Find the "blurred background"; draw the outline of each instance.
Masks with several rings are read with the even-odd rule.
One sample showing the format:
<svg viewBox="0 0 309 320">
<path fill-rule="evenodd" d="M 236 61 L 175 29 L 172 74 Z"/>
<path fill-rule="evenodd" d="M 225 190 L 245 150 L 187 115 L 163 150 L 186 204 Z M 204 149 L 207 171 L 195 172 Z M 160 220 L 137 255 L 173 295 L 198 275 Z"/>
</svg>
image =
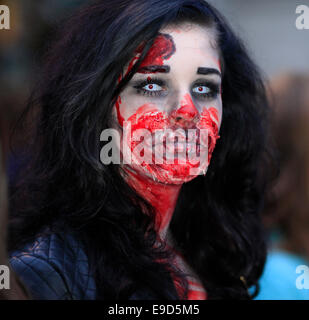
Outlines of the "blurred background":
<svg viewBox="0 0 309 320">
<path fill-rule="evenodd" d="M 266 75 L 270 77 L 283 72 L 309 72 L 309 66 L 308 59 L 309 55 L 309 30 L 298 30 L 295 24 L 296 18 L 300 15 L 295 13 L 297 5 L 307 5 L 309 8 L 309 0 L 261 0 L 257 1 L 235 0 L 210 0 L 209 3 L 213 4 L 227 19 L 247 45 L 251 54 L 257 63 Z"/>
<path fill-rule="evenodd" d="M 239 0 L 209 0 L 228 20 L 236 32 L 244 41 L 250 53 L 262 71 L 269 90 L 269 98 L 272 112 L 272 134 L 278 149 L 278 162 L 280 173 L 268 195 L 263 215 L 263 219 L 269 235 L 269 252 L 264 273 L 260 281 L 261 291 L 257 299 L 309 299 L 309 290 L 296 288 L 295 282 L 298 276 L 295 271 L 298 265 L 309 265 L 309 131 L 308 127 L 309 119 L 309 30 L 297 30 L 295 23 L 297 17 L 296 10 L 297 5 L 309 5 L 309 0 L 261 0 L 257 1 Z M 49 42 L 57 28 L 61 27 L 60 23 L 77 8 L 89 2 L 88 0 L 2 0 L 0 4 L 9 6 L 11 17 L 11 30 L 0 30 L 0 116 L 1 142 L 6 159 L 9 182 L 13 182 L 22 159 L 10 152 L 9 145 L 9 129 L 16 120 L 24 107 L 40 67 L 42 55 L 48 47 Z M 15 148 L 24 148 L 17 143 Z"/>
</svg>

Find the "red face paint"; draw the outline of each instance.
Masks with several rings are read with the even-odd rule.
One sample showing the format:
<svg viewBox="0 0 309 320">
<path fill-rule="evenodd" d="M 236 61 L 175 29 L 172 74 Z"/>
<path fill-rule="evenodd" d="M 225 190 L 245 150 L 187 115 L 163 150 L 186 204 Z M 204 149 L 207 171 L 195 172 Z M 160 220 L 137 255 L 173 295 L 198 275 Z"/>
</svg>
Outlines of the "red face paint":
<svg viewBox="0 0 309 320">
<path fill-rule="evenodd" d="M 173 120 L 171 121 L 177 123 L 177 126 L 180 126 L 185 129 L 189 129 L 190 127 L 194 126 L 194 118 L 195 120 L 198 116 L 198 112 L 199 113 L 192 100 L 191 96 L 187 93 L 184 97 L 184 98 L 181 102 L 180 108 L 177 110 L 173 111 L 171 116 Z"/>
<path fill-rule="evenodd" d="M 149 66 L 159 66 L 163 65 L 164 61 L 168 59 L 172 56 L 175 51 L 175 45 L 171 36 L 167 34 L 159 34 L 155 40 L 141 64 L 139 68 L 138 72 L 143 73 L 142 68 Z M 126 77 L 129 73 L 135 64 L 138 60 L 144 48 L 143 44 L 136 49 L 135 56 L 134 56 L 129 63 L 128 68 L 124 77 Z M 121 81 L 122 77 L 120 75 L 119 82 Z M 149 71 L 146 72 L 149 73 Z"/>
<path fill-rule="evenodd" d="M 156 104 L 145 104 L 138 108 L 138 110 L 126 121 L 130 121 L 131 125 L 132 131 L 139 129 L 146 129 L 152 132 L 153 132 L 158 129 L 164 129 L 168 126 L 167 116 L 165 112 L 159 111 L 155 105 Z"/>
<path fill-rule="evenodd" d="M 148 147 L 152 149 L 152 164 L 141 162 L 142 169 L 162 183 L 182 183 L 192 179 L 192 174 L 190 174 L 190 168 L 199 168 L 200 162 L 192 163 L 188 160 L 184 164 L 179 162 L 176 153 L 173 164 L 168 163 L 164 156 L 163 163 L 156 164 L 155 153 L 156 149 L 155 140 L 155 134 L 156 130 L 163 130 L 170 129 L 173 131 L 179 128 L 184 130 L 189 129 L 196 129 L 197 133 L 197 140 L 193 141 L 196 145 L 197 154 L 199 151 L 199 145 L 202 143 L 199 140 L 199 133 L 200 129 L 207 129 L 208 135 L 208 141 L 204 142 L 208 147 L 208 163 L 210 162 L 211 156 L 218 138 L 218 110 L 212 107 L 208 109 L 204 108 L 200 115 L 188 93 L 183 99 L 182 104 L 178 110 L 174 110 L 170 115 L 157 109 L 155 104 L 145 104 L 138 109 L 128 120 L 131 124 L 131 136 L 133 137 L 137 129 L 147 129 L 152 135 L 152 141 Z M 166 139 L 163 140 L 164 155 L 171 147 L 173 151 L 175 146 L 173 140 L 171 145 L 167 145 Z M 135 148 L 141 142 L 132 140 L 130 148 L 133 153 Z M 186 153 L 188 156 L 188 149 Z"/>
<path fill-rule="evenodd" d="M 151 66 L 159 66 L 163 65 L 164 61 L 168 59 L 172 56 L 175 51 L 175 46 L 173 40 L 171 36 L 167 34 L 159 34 L 156 38 L 152 46 L 145 57 L 140 66 L 140 70 L 144 67 Z M 139 48 L 140 52 L 141 54 L 142 48 Z"/>
<path fill-rule="evenodd" d="M 208 131 L 208 161 L 209 163 L 217 140 L 219 138 L 218 131 L 219 131 L 218 127 L 219 123 L 218 112 L 217 108 L 211 107 L 208 109 L 204 107 L 202 112 L 201 114 L 201 118 L 197 126 L 201 129 L 207 129 Z"/>
</svg>

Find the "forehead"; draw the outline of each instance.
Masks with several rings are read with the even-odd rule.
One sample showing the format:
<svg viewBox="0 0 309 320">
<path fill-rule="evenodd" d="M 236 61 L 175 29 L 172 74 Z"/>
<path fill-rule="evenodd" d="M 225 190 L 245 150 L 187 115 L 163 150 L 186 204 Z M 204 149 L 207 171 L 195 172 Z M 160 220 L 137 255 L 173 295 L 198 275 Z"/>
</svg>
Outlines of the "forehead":
<svg viewBox="0 0 309 320">
<path fill-rule="evenodd" d="M 200 25 L 193 23 L 183 23 L 181 24 L 169 25 L 165 27 L 160 30 L 161 33 L 166 33 L 171 35 L 176 43 L 183 48 L 187 47 L 194 48 L 207 48 L 211 49 L 216 50 L 216 30 L 212 27 L 208 27 Z"/>
<path fill-rule="evenodd" d="M 219 51 L 216 44 L 216 29 L 208 27 L 190 23 L 184 23 L 179 25 L 171 25 L 161 29 L 160 32 L 171 36 L 175 44 L 176 50 L 173 56 L 170 60 L 180 58 L 184 59 L 186 57 L 191 60 L 209 59 L 217 62 L 219 58 Z"/>
</svg>

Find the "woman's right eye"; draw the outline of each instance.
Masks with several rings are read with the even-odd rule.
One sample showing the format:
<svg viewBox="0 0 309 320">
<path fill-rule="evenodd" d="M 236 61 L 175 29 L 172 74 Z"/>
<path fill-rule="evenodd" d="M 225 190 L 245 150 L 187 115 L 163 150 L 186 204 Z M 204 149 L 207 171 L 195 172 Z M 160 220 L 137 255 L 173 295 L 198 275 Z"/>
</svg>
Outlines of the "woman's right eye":
<svg viewBox="0 0 309 320">
<path fill-rule="evenodd" d="M 148 84 L 143 87 L 144 90 L 151 91 L 160 91 L 164 89 L 159 85 L 154 83 L 155 84 Z"/>
<path fill-rule="evenodd" d="M 142 81 L 141 83 L 137 83 L 134 87 L 136 90 L 137 94 L 139 94 L 151 96 L 161 96 L 165 94 L 166 93 L 166 89 L 162 80 L 158 79 L 152 79 L 151 81 L 147 80 L 148 81 Z"/>
</svg>

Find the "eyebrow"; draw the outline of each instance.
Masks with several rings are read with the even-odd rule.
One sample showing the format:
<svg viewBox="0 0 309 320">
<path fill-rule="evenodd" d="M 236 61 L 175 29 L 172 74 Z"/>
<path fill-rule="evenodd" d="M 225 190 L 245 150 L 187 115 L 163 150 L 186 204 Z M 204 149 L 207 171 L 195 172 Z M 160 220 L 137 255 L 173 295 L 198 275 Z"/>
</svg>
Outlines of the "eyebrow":
<svg viewBox="0 0 309 320">
<path fill-rule="evenodd" d="M 221 73 L 216 69 L 212 68 L 200 67 L 197 69 L 197 74 L 207 75 L 211 74 L 215 74 L 221 77 L 222 77 Z"/>
<path fill-rule="evenodd" d="M 170 71 L 170 66 L 164 65 L 149 65 L 151 66 L 146 66 L 138 69 L 137 73 L 169 73 Z"/>
</svg>

